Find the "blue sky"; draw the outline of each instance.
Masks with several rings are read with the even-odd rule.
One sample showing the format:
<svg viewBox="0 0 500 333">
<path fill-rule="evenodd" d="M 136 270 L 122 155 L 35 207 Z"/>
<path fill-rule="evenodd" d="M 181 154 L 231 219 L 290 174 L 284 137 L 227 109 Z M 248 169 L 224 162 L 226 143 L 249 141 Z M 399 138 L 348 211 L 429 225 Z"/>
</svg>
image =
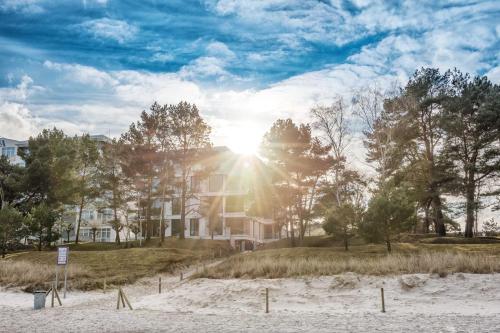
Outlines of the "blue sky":
<svg viewBox="0 0 500 333">
<path fill-rule="evenodd" d="M 291 117 L 297 121 L 308 121 L 310 107 L 319 104 L 329 104 L 340 95 L 348 99 L 353 90 L 369 85 L 388 86 L 396 82 L 403 83 L 417 67 L 430 66 L 446 69 L 456 67 L 474 74 L 486 74 L 495 82 L 500 82 L 500 1 L 347 1 L 269 0 L 125 1 L 103 0 L 91 1 L 0 0 L 0 135 L 20 139 L 36 133 L 43 127 L 57 126 L 72 134 L 86 132 L 119 135 L 155 100 L 161 103 L 175 103 L 186 100 L 196 103 L 213 128 L 213 139 L 216 144 L 255 146 L 276 118 Z"/>
</svg>

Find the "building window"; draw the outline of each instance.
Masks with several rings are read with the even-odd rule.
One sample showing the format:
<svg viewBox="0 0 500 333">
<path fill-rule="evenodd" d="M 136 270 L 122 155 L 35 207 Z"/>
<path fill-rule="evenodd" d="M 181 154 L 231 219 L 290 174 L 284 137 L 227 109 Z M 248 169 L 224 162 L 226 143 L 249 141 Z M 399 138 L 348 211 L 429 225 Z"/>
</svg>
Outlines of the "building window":
<svg viewBox="0 0 500 333">
<path fill-rule="evenodd" d="M 180 235 L 182 229 L 183 229 L 181 225 L 181 220 L 179 219 L 173 219 L 172 218 L 171 223 L 172 236 L 176 236 Z"/>
<path fill-rule="evenodd" d="M 181 198 L 173 198 L 172 201 L 172 215 L 180 215 L 181 213 Z"/>
<path fill-rule="evenodd" d="M 211 175 L 209 178 L 209 192 L 221 192 L 223 189 L 223 175 L 219 175 Z"/>
<path fill-rule="evenodd" d="M 228 218 L 227 217 L 226 222 L 230 228 L 232 236 L 233 235 L 243 235 L 248 233 L 246 232 L 245 231 L 245 219 L 239 218 Z"/>
<path fill-rule="evenodd" d="M 8 157 L 6 158 L 11 158 L 15 156 L 16 156 L 16 152 L 15 147 L 3 147 L 2 150 L 2 155 Z"/>
<path fill-rule="evenodd" d="M 227 197 L 226 198 L 226 202 L 225 211 L 229 213 L 242 212 L 244 211 L 244 197 L 242 196 L 229 196 Z"/>
<path fill-rule="evenodd" d="M 111 237 L 111 229 L 107 228 L 102 228 L 101 231 L 101 241 L 109 241 Z"/>
<path fill-rule="evenodd" d="M 200 191 L 200 178 L 196 176 L 191 176 L 190 181 L 190 188 L 191 192 L 195 193 Z"/>
<path fill-rule="evenodd" d="M 238 192 L 242 190 L 241 178 L 237 176 L 232 176 L 230 177 L 229 177 L 226 183 L 226 191 L 234 192 Z"/>
<path fill-rule="evenodd" d="M 91 237 L 91 233 L 90 229 L 88 229 L 82 228 L 80 231 L 80 236 L 82 240 L 89 240 Z"/>
<path fill-rule="evenodd" d="M 191 218 L 193 219 L 190 219 L 190 236 L 199 236 L 199 219 L 195 218 Z"/>
<path fill-rule="evenodd" d="M 268 224 L 264 225 L 264 239 L 270 239 L 274 238 L 273 235 L 273 225 L 269 225 Z"/>
<path fill-rule="evenodd" d="M 223 227 L 223 221 L 222 217 L 214 215 L 209 217 L 209 222 L 211 234 L 216 235 L 222 235 Z"/>
</svg>

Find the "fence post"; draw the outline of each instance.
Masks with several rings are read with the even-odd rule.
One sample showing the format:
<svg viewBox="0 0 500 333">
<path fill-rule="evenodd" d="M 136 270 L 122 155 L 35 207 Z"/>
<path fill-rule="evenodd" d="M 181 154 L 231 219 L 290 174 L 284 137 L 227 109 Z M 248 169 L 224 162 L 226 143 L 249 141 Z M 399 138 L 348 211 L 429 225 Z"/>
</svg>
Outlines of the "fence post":
<svg viewBox="0 0 500 333">
<path fill-rule="evenodd" d="M 385 303 L 384 294 L 384 290 L 385 289 L 381 288 L 381 296 L 382 308 L 382 312 L 385 313 Z"/>
<path fill-rule="evenodd" d="M 159 294 L 161 294 L 161 277 L 159 277 Z"/>
<path fill-rule="evenodd" d="M 183 274 L 181 271 L 180 276 L 180 281 L 184 280 L 183 279 Z"/>
<path fill-rule="evenodd" d="M 269 313 L 269 290 L 267 287 L 265 290 L 265 296 L 266 306 L 265 313 Z"/>
</svg>

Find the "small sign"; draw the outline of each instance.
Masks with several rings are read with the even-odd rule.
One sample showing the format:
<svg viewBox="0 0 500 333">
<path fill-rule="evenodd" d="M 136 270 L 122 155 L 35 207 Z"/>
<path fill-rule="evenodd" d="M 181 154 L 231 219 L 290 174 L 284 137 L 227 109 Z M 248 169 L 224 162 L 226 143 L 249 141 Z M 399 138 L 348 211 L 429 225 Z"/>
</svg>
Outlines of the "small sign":
<svg viewBox="0 0 500 333">
<path fill-rule="evenodd" d="M 58 250 L 57 265 L 67 265 L 68 261 L 69 249 L 68 247 L 59 247 Z"/>
</svg>

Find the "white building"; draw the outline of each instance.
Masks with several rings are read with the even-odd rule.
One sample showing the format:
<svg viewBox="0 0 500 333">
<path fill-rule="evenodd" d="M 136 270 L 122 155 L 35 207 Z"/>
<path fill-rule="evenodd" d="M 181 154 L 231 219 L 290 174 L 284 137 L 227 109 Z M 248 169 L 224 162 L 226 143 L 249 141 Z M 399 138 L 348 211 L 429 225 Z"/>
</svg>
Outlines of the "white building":
<svg viewBox="0 0 500 333">
<path fill-rule="evenodd" d="M 211 174 L 202 178 L 191 175 L 189 185 L 189 198 L 187 203 L 185 227 L 182 231 L 180 211 L 180 197 L 175 193 L 173 199 L 165 203 L 165 217 L 167 221 L 166 236 L 176 236 L 183 231 L 185 238 L 229 240 L 232 246 L 242 249 L 250 249 L 255 246 L 278 239 L 280 232 L 271 218 L 249 217 L 246 213 L 250 203 L 248 199 L 250 184 L 256 181 L 253 169 L 255 160 L 250 160 L 233 153 L 227 147 L 215 147 L 213 156 L 199 165 L 196 169 L 202 171 L 206 169 L 212 170 Z"/>
<path fill-rule="evenodd" d="M 0 152 L 2 156 L 6 156 L 11 164 L 16 165 L 24 166 L 25 164 L 22 158 L 18 154 L 21 149 L 26 149 L 28 145 L 28 141 L 20 141 L 2 137 L 0 137 Z"/>
<path fill-rule="evenodd" d="M 180 199 L 178 194 L 174 194 L 172 198 L 163 203 L 163 218 L 166 222 L 165 237 L 178 236 L 180 232 L 184 232 L 185 238 L 227 240 L 235 247 L 242 249 L 249 249 L 257 245 L 278 239 L 282 230 L 278 230 L 273 220 L 269 218 L 247 216 L 247 211 L 251 200 L 248 200 L 250 184 L 255 181 L 256 174 L 252 172 L 256 160 L 247 159 L 235 154 L 225 147 L 216 147 L 212 155 L 195 168 L 199 171 L 211 170 L 210 174 L 203 177 L 191 176 L 189 184 L 190 190 L 186 217 L 185 228 L 181 231 L 180 214 Z M 95 242 L 114 242 L 116 238 L 116 233 L 108 222 L 114 218 L 110 209 L 97 210 L 97 205 L 90 204 L 83 208 L 79 240 L 84 241 L 93 241 L 95 236 Z M 24 162 L 18 155 L 19 150 L 28 148 L 28 141 L 18 141 L 6 138 L 0 138 L 0 146 L 2 155 L 7 156 L 12 164 L 24 166 Z M 74 225 L 69 236 L 70 241 L 75 240 L 79 211 L 79 207 L 68 207 L 64 220 Z M 119 236 L 121 240 L 137 238 L 127 227 L 127 220 L 124 216 L 120 216 L 121 221 L 125 225 Z M 90 137 L 101 145 L 110 141 L 105 135 L 94 135 Z M 153 216 L 155 224 L 159 226 L 160 216 Z M 161 200 L 157 200 L 156 204 L 157 208 L 162 206 Z M 61 241 L 68 239 L 63 231 Z M 155 229 L 154 235 L 159 236 L 159 228 Z"/>
</svg>

